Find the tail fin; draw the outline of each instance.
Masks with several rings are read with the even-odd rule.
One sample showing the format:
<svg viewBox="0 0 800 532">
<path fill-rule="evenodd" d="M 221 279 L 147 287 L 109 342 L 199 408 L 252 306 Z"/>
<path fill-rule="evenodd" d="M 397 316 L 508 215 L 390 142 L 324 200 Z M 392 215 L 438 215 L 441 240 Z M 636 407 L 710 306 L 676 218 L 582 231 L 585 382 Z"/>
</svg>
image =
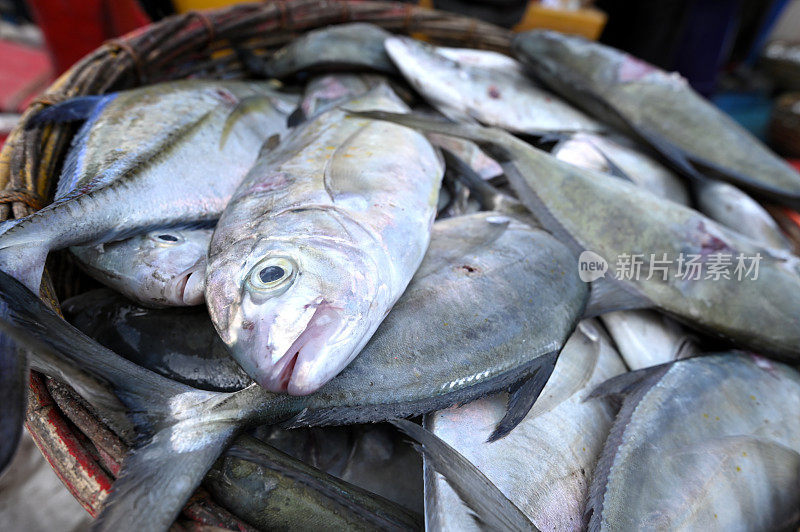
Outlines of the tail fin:
<svg viewBox="0 0 800 532">
<path fill-rule="evenodd" d="M 38 113 L 28 122 L 27 127 L 29 129 L 42 124 L 55 123 L 61 123 L 87 120 L 95 111 L 98 106 L 106 104 L 115 98 L 116 94 L 110 95 L 95 95 L 76 97 L 58 104 L 48 107 Z"/>
<path fill-rule="evenodd" d="M 24 351 L 17 348 L 13 341 L 4 335 L 0 334 L 0 475 L 12 460 L 19 443 L 23 426 L 27 401 L 27 380 L 28 376 L 27 357 Z M 0 314 L 5 310 L 0 304 Z"/>
<path fill-rule="evenodd" d="M 65 364 L 84 371 L 109 384 L 127 407 L 135 414 L 140 413 L 153 422 L 151 428 L 156 428 L 158 419 L 169 414 L 169 401 L 173 396 L 199 391 L 161 376 L 127 360 L 99 344 L 72 326 L 50 309 L 32 292 L 4 271 L 0 271 L 0 302 L 6 306 L 6 313 L 0 313 L 0 329 L 17 342 L 30 348 L 39 361 L 37 365 L 45 369 L 52 364 Z M 147 402 L 146 406 L 142 404 L 143 400 Z"/>
<path fill-rule="evenodd" d="M 238 422 L 229 410 L 217 407 L 233 394 L 203 391 L 170 380 L 137 365 L 104 348 L 69 324 L 44 305 L 42 301 L 12 277 L 0 270 L 0 301 L 7 305 L 7 312 L 0 316 L 0 329 L 12 339 L 30 348 L 38 359 L 37 367 L 47 368 L 64 367 L 55 376 L 62 376 L 79 368 L 108 383 L 125 406 L 140 435 L 153 434 L 149 441 L 135 449 L 127 459 L 110 496 L 96 523 L 97 528 L 119 530 L 168 529 L 207 471 L 237 433 Z"/>
<path fill-rule="evenodd" d="M 112 486 L 112 491 L 103 509 L 94 524 L 93 529 L 115 531 L 168 530 L 192 494 L 213 464 L 237 434 L 237 426 L 230 422 L 209 422 L 202 419 L 190 419 L 164 428 L 157 432 L 147 444 L 136 449 L 126 458 L 119 476 Z"/>
<path fill-rule="evenodd" d="M 15 235 L 3 232 L 0 236 L 0 270 L 20 281 L 33 293 L 38 293 L 42 280 L 48 249 L 37 242 L 19 242 Z M 6 231 L 24 220 L 11 221 L 0 225 L 0 230 Z"/>
<path fill-rule="evenodd" d="M 422 427 L 410 421 L 397 419 L 390 422 L 419 444 L 419 448 L 432 463 L 435 470 L 442 474 L 462 500 L 475 512 L 477 520 L 492 530 L 502 530 L 525 531 L 538 530 L 523 512 L 513 503 L 474 465 L 449 445 Z"/>
</svg>

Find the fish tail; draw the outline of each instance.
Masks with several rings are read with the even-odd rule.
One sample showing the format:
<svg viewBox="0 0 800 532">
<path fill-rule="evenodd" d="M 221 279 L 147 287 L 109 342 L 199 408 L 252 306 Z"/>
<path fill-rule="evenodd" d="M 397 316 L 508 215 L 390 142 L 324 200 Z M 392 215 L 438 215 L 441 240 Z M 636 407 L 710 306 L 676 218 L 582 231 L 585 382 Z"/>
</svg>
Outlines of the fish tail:
<svg viewBox="0 0 800 532">
<path fill-rule="evenodd" d="M 430 461 L 436 471 L 442 474 L 457 494 L 474 513 L 474 517 L 489 530 L 538 530 L 525 514 L 512 502 L 473 464 L 449 445 L 432 433 L 420 426 L 407 420 L 397 419 L 389 422 L 418 443 L 417 450 L 424 453 L 426 459 Z"/>
<path fill-rule="evenodd" d="M 99 107 L 103 106 L 116 97 L 116 93 L 111 95 L 93 95 L 77 97 L 68 100 L 51 106 L 44 109 L 32 117 L 26 126 L 29 129 L 43 124 L 56 123 L 62 123 L 87 120 L 94 114 Z"/>
<path fill-rule="evenodd" d="M 19 349 L 14 341 L 4 334 L 0 333 L 0 473 L 5 469 L 13 457 L 21 436 L 27 402 L 28 358 L 25 350 Z M 0 269 L 10 269 L 9 274 L 18 278 L 34 291 L 38 292 L 44 269 L 46 253 L 42 254 L 36 246 L 19 245 L 0 249 Z M 9 306 L 0 302 L 0 321 L 9 314 Z M 0 231 L 6 231 L 15 225 L 17 220 L 0 224 Z"/>
<path fill-rule="evenodd" d="M 23 220 L 14 220 L 0 224 L 0 270 L 15 278 L 25 285 L 31 292 L 38 293 L 41 283 L 48 251 L 47 247 L 38 242 L 31 242 L 26 239 L 17 238 L 13 229 Z"/>
<path fill-rule="evenodd" d="M 221 406 L 235 394 L 203 391 L 168 379 L 128 361 L 102 346 L 69 324 L 49 308 L 32 292 L 11 276 L 0 270 L 0 302 L 7 310 L 0 315 L 0 330 L 10 339 L 27 348 L 44 362 L 36 367 L 49 368 L 55 363 L 81 369 L 109 385 L 127 409 L 127 413 L 137 430 L 140 442 L 126 460 L 109 498 L 95 525 L 98 529 L 131 530 L 167 529 L 210 467 L 236 434 L 239 425 L 236 413 Z"/>
<path fill-rule="evenodd" d="M 93 526 L 94 530 L 124 531 L 155 530 L 168 530 L 212 465 L 236 437 L 238 430 L 234 423 L 191 421 L 187 422 L 161 429 L 145 444 L 134 449 L 126 458 L 119 476 L 113 484 L 111 493 Z"/>
<path fill-rule="evenodd" d="M 20 441 L 25 415 L 27 400 L 27 388 L 28 366 L 26 353 L 22 350 L 16 348 L 16 344 L 8 337 L 0 332 L 0 475 L 11 462 Z M 0 303 L 0 314 L 6 314 L 6 306 Z"/>
</svg>

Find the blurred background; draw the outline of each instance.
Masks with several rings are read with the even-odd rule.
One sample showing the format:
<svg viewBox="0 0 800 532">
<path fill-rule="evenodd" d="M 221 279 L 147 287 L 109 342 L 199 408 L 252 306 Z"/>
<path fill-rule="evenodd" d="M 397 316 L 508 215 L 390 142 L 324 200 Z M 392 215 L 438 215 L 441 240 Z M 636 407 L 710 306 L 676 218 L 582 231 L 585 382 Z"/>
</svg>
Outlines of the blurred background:
<svg viewBox="0 0 800 532">
<path fill-rule="evenodd" d="M 420 5 L 469 15 L 518 31 L 534 28 L 547 28 L 578 34 L 621 48 L 664 69 L 679 71 L 696 89 L 787 158 L 800 159 L 800 0 L 576 0 L 417 0 Z M 60 73 L 104 41 L 171 14 L 230 5 L 234 0 L 0 0 L 0 140 L 14 122 L 16 114 Z"/>
<path fill-rule="evenodd" d="M 693 87 L 800 169 L 800 0 L 509 0 L 417 0 L 419 5 L 465 14 L 518 31 L 544 27 L 595 39 L 629 52 L 664 69 L 677 71 L 689 80 Z M 0 145 L 26 105 L 73 63 L 106 41 L 172 14 L 233 4 L 233 0 L 0 0 Z M 83 529 L 89 518 L 61 485 L 29 439 L 22 446 L 11 472 L 0 479 L 0 522 L 4 529 L 46 530 L 56 517 L 65 529 Z"/>
</svg>

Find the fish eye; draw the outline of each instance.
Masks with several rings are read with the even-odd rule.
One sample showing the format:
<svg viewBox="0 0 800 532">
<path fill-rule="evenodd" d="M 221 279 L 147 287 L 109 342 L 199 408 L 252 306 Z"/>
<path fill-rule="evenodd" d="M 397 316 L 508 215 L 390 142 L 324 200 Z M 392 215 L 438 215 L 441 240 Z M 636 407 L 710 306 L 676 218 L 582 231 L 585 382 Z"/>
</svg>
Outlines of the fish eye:
<svg viewBox="0 0 800 532">
<path fill-rule="evenodd" d="M 170 245 L 179 243 L 184 240 L 182 236 L 178 233 L 174 232 L 169 232 L 158 231 L 148 234 L 149 238 L 157 243 Z"/>
<path fill-rule="evenodd" d="M 256 264 L 249 273 L 248 283 L 251 288 L 260 292 L 268 292 L 272 295 L 278 295 L 278 291 L 285 290 L 290 285 L 297 273 L 297 267 L 294 261 L 286 257 L 281 257 L 271 256 L 263 259 Z"/>
</svg>

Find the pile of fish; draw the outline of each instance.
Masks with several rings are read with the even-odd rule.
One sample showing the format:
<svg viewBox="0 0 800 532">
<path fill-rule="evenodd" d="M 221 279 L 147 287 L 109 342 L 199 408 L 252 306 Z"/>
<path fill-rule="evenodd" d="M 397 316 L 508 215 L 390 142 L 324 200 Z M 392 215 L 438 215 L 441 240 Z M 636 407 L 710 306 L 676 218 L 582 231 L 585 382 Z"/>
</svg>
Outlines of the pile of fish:
<svg viewBox="0 0 800 532">
<path fill-rule="evenodd" d="M 251 81 L 185 80 L 67 101 L 38 113 L 28 128 L 66 121 L 79 123 L 50 205 L 29 216 L 0 224 L 0 392 L 2 403 L 0 466 L 14 453 L 24 404 L 28 367 L 69 384 L 98 418 L 133 446 L 94 527 L 105 530 L 166 530 L 200 483 L 225 507 L 257 529 L 612 530 L 663 529 L 787 529 L 800 524 L 800 259 L 761 201 L 800 208 L 800 175 L 690 88 L 683 79 L 597 43 L 542 30 L 515 36 L 512 57 L 487 51 L 437 47 L 362 23 L 311 31 L 268 58 L 241 51 Z M 38 298 L 46 258 L 59 249 L 103 286 L 62 302 L 64 320 Z"/>
</svg>

